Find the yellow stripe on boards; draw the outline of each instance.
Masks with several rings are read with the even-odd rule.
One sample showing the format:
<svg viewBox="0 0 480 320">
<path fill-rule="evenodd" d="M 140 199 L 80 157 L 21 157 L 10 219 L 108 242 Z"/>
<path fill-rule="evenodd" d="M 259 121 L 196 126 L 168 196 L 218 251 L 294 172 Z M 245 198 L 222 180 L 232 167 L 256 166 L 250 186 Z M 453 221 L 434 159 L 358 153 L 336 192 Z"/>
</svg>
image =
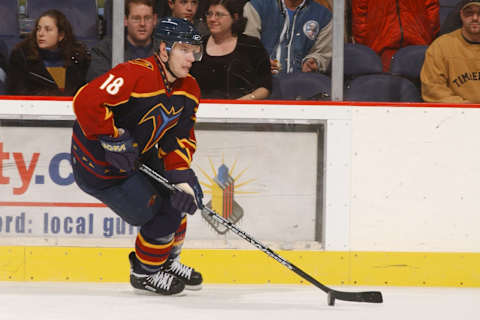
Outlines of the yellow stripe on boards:
<svg viewBox="0 0 480 320">
<path fill-rule="evenodd" d="M 25 257 L 24 255 L 25 251 L 24 247 L 0 247 L 0 281 L 25 281 Z"/>
<path fill-rule="evenodd" d="M 419 286 L 480 287 L 480 253 L 394 252 L 340 252 L 318 251 L 278 251 L 278 254 L 321 282 L 327 285 Z M 0 248 L 0 281 L 62 281 L 85 282 L 127 282 L 129 278 L 129 270 L 128 255 L 132 248 L 53 247 L 35 246 L 10 246 Z M 259 250 L 189 249 L 183 249 L 182 262 L 195 268 L 202 273 L 205 283 L 248 284 L 274 283 L 279 284 L 294 284 L 309 283 Z"/>
<path fill-rule="evenodd" d="M 381 285 L 404 286 L 419 286 L 480 287 L 480 253 L 446 253 L 412 252 L 353 252 L 351 258 L 352 284 L 359 285 Z"/>
</svg>

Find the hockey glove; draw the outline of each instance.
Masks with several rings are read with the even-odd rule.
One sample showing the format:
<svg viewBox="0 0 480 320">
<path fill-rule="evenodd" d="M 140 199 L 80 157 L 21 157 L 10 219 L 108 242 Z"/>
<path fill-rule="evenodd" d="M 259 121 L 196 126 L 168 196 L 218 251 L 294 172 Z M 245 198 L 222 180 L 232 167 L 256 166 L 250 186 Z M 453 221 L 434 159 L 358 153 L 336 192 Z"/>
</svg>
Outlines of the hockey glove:
<svg viewBox="0 0 480 320">
<path fill-rule="evenodd" d="M 135 166 L 139 153 L 138 149 L 138 145 L 126 130 L 119 128 L 119 136 L 115 138 L 110 136 L 101 136 L 99 139 L 101 145 L 105 150 L 105 160 L 113 166 L 120 170 L 128 172 L 135 170 Z"/>
<path fill-rule="evenodd" d="M 178 210 L 190 214 L 194 214 L 198 208 L 203 208 L 203 192 L 199 182 L 193 170 L 191 168 L 186 170 L 176 170 L 166 171 L 165 175 L 169 182 L 176 185 L 179 188 L 183 190 L 183 192 L 178 191 L 171 194 L 170 199 L 172 206 Z"/>
</svg>

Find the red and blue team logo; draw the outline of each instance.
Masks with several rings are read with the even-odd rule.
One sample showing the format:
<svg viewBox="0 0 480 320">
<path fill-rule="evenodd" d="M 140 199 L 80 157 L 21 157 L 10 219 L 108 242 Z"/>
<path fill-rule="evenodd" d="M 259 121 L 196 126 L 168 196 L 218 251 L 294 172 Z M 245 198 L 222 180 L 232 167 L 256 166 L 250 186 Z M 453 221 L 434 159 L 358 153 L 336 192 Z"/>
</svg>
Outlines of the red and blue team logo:
<svg viewBox="0 0 480 320">
<path fill-rule="evenodd" d="M 230 174 L 228 167 L 223 163 L 218 169 L 216 176 L 212 180 L 213 183 L 209 186 L 211 190 L 211 200 L 206 205 L 218 214 L 235 224 L 243 217 L 244 213 L 243 208 L 236 202 L 234 197 L 235 191 L 235 179 Z M 202 211 L 202 216 L 217 233 L 224 234 L 229 230 L 227 228 L 209 216 L 209 214 Z"/>
<path fill-rule="evenodd" d="M 180 118 L 183 107 L 177 110 L 172 106 L 168 109 L 163 103 L 159 103 L 149 110 L 143 117 L 139 122 L 139 126 L 140 125 L 151 120 L 151 124 L 153 127 L 151 136 L 149 140 L 142 151 L 142 153 L 147 151 L 157 144 L 167 131 L 175 126 Z"/>
</svg>

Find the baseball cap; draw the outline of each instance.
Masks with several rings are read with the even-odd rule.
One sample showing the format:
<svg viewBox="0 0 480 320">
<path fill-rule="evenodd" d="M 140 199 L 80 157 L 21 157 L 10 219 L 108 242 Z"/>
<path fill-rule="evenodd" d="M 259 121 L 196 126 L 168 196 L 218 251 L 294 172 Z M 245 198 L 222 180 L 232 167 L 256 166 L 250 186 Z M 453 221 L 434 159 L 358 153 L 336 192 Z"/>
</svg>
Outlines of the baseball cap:
<svg viewBox="0 0 480 320">
<path fill-rule="evenodd" d="M 460 8 L 462 9 L 460 10 L 462 10 L 472 5 L 475 5 L 480 6 L 480 1 L 470 0 L 466 0 L 462 1 Z"/>
</svg>

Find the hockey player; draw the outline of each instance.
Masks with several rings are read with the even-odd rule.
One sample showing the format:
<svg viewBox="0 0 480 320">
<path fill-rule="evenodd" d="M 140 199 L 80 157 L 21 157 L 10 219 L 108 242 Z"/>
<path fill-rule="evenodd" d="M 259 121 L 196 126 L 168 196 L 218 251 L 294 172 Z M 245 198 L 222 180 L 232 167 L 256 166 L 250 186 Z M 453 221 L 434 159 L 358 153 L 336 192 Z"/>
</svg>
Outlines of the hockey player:
<svg viewBox="0 0 480 320">
<path fill-rule="evenodd" d="M 190 165 L 196 146 L 194 127 L 200 92 L 196 80 L 188 74 L 192 63 L 201 59 L 202 53 L 201 36 L 187 20 L 172 18 L 163 18 L 158 23 L 154 32 L 155 54 L 149 58 L 132 60 L 119 65 L 81 88 L 73 100 L 74 111 L 77 118 L 73 128 L 71 156 L 73 171 L 77 185 L 84 191 L 100 200 L 128 223 L 141 227 L 136 239 L 135 250 L 128 255 L 131 266 L 130 280 L 132 287 L 151 291 L 164 295 L 177 294 L 186 289 L 200 289 L 203 280 L 200 273 L 179 262 L 179 257 L 186 230 L 187 218 L 186 213 L 193 214 L 202 200 L 203 194 L 197 178 Z M 144 163 L 163 174 L 170 181 L 186 191 L 171 194 L 135 168 L 138 163 Z"/>
</svg>

